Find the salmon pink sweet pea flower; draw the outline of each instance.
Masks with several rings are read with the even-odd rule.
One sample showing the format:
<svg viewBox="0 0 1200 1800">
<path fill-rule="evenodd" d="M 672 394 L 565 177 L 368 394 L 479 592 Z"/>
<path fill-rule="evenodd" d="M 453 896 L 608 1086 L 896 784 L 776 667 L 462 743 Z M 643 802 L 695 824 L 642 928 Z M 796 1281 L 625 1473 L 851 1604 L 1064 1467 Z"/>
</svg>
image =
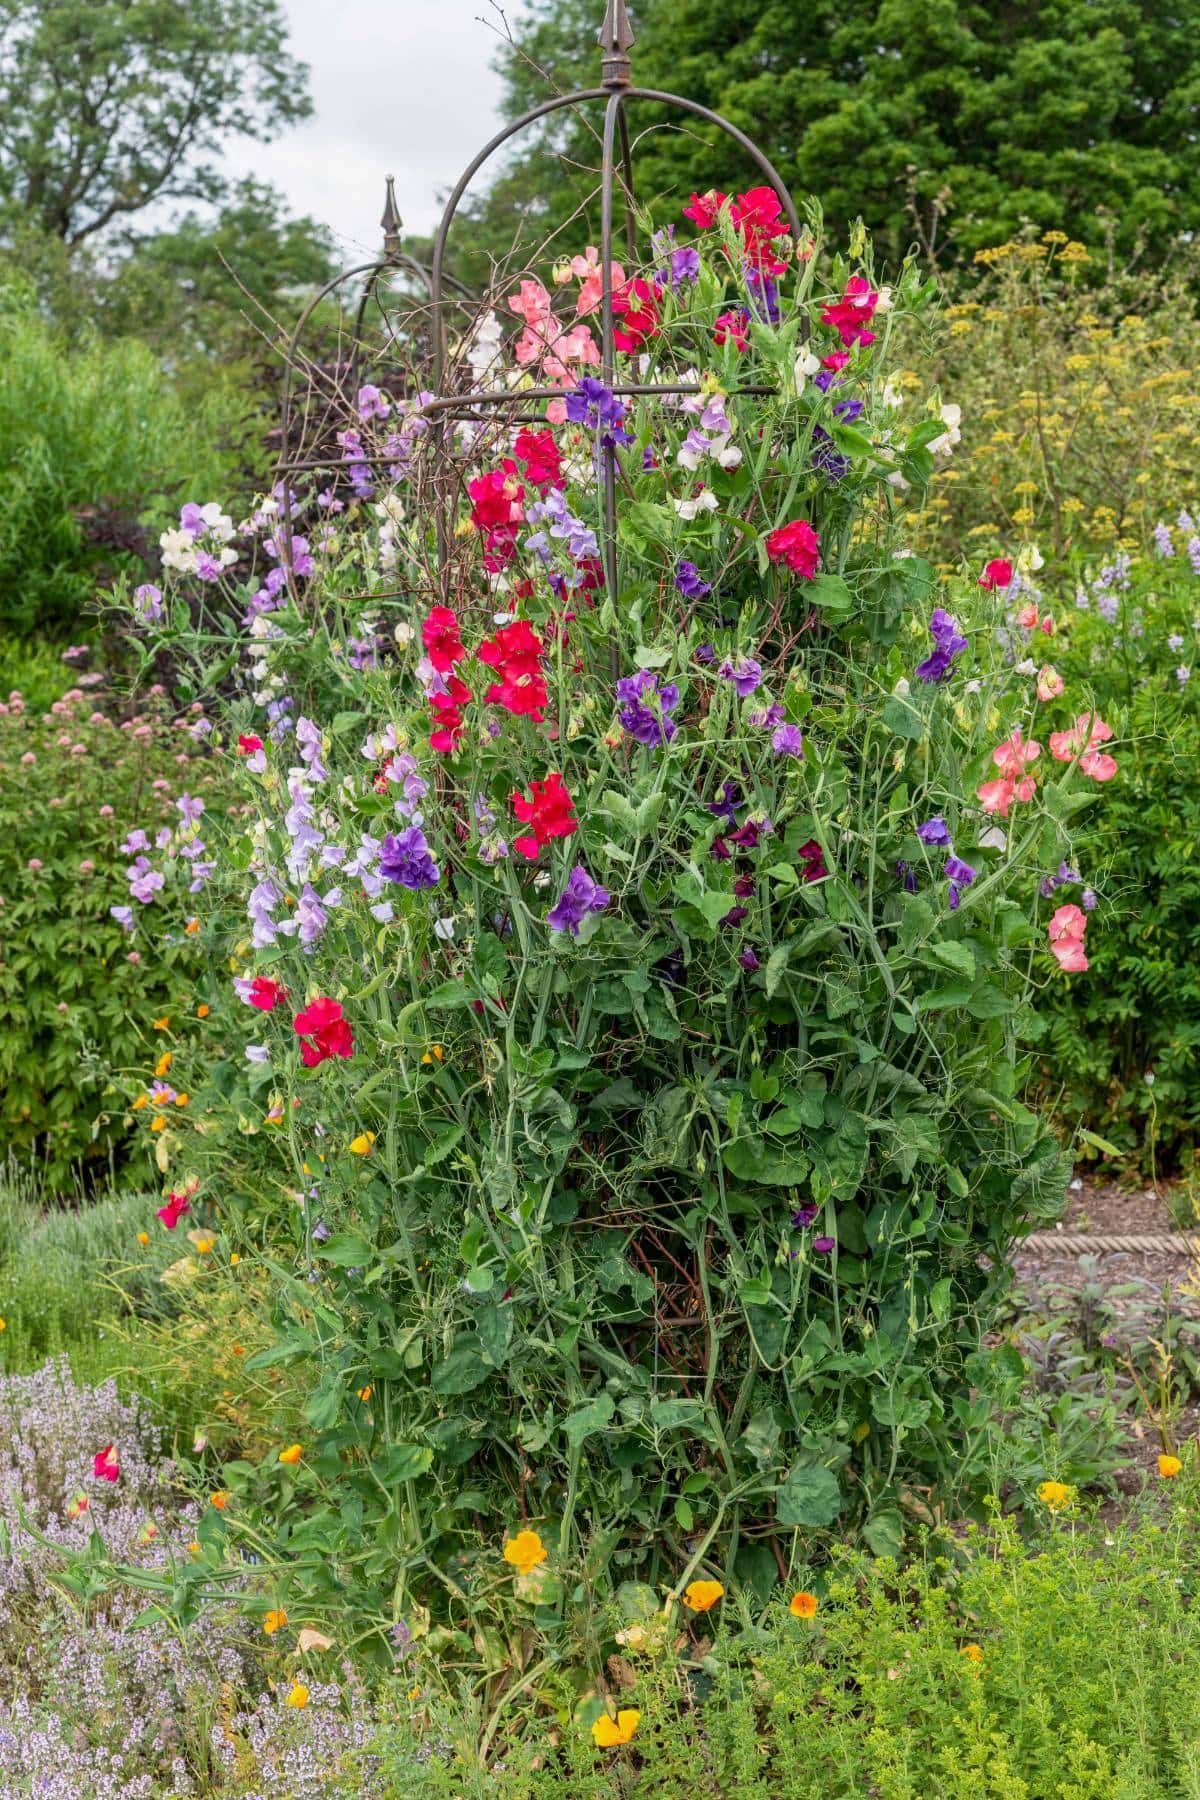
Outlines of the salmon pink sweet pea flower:
<svg viewBox="0 0 1200 1800">
<path fill-rule="evenodd" d="M 1036 690 L 1039 701 L 1047 702 L 1060 696 L 1065 691 L 1065 682 L 1061 674 L 1051 665 L 1045 665 L 1039 670 Z"/>
<path fill-rule="evenodd" d="M 1084 936 L 1087 924 L 1086 914 L 1075 904 L 1067 904 L 1058 908 L 1049 922 L 1048 930 L 1051 950 L 1062 970 L 1069 973 L 1086 972 L 1089 966 L 1084 947 Z"/>
<path fill-rule="evenodd" d="M 1050 741 L 1051 754 L 1056 760 L 1065 762 L 1077 759 L 1081 773 L 1098 782 L 1105 782 L 1112 779 L 1118 771 L 1118 765 L 1110 754 L 1100 751 L 1098 746 L 1111 740 L 1113 735 L 1112 729 L 1097 715 L 1084 713 L 1078 716 L 1074 727 L 1067 731 L 1051 734 Z"/>
<path fill-rule="evenodd" d="M 1041 754 L 1041 745 L 1035 741 L 1023 741 L 1022 731 L 1018 728 L 992 752 L 992 760 L 1005 778 L 1018 782 L 1022 779 L 1026 766 L 1039 758 Z"/>
</svg>

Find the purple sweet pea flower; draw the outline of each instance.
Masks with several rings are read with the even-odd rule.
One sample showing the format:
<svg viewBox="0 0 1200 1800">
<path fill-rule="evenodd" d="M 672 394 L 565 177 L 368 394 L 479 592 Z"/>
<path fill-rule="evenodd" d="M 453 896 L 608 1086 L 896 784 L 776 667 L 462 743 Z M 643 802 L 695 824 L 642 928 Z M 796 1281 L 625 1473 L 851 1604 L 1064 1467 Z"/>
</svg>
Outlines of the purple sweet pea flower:
<svg viewBox="0 0 1200 1800">
<path fill-rule="evenodd" d="M 141 623 L 160 623 L 163 616 L 162 592 L 155 584 L 146 583 L 136 588 L 133 595 L 134 610 Z"/>
<path fill-rule="evenodd" d="M 813 1239 L 812 1246 L 815 1253 L 823 1255 L 831 1254 L 835 1248 L 836 1240 L 830 1236 L 821 1236 Z"/>
<path fill-rule="evenodd" d="M 752 949 L 746 949 L 738 956 L 738 961 L 742 968 L 750 973 L 758 970 L 760 966 L 759 960 Z"/>
<path fill-rule="evenodd" d="M 621 425 L 626 416 L 626 407 L 602 381 L 586 375 L 565 399 L 567 419 L 572 423 L 585 426 L 598 434 L 600 443 L 607 448 L 633 443 L 632 435 Z"/>
<path fill-rule="evenodd" d="M 703 665 L 711 665 L 716 659 L 716 653 L 712 645 L 707 643 L 699 646 L 695 652 L 695 660 Z"/>
<path fill-rule="evenodd" d="M 957 910 L 960 903 L 961 889 L 967 887 L 976 879 L 978 871 L 957 856 L 952 855 L 947 858 L 943 871 L 949 883 L 949 902 L 951 910 Z"/>
<path fill-rule="evenodd" d="M 799 726 L 787 722 L 778 726 L 772 737 L 772 748 L 777 756 L 803 758 L 803 735 Z"/>
<path fill-rule="evenodd" d="M 968 640 L 959 634 L 955 618 L 940 607 L 933 610 L 930 622 L 930 631 L 935 646 L 929 657 L 918 666 L 915 672 L 918 678 L 928 683 L 942 682 L 952 672 L 955 659 L 968 648 Z"/>
<path fill-rule="evenodd" d="M 951 835 L 942 816 L 935 816 L 916 829 L 916 836 L 928 845 L 940 847 L 949 847 L 952 841 Z"/>
<path fill-rule="evenodd" d="M 915 873 L 911 867 L 904 859 L 899 859 L 894 867 L 897 879 L 901 881 L 906 892 L 913 893 L 918 892 L 918 881 Z"/>
<path fill-rule="evenodd" d="M 735 665 L 728 659 L 719 666 L 718 673 L 720 678 L 730 681 L 742 698 L 750 697 L 762 683 L 763 675 L 761 666 L 754 658 L 744 658 Z"/>
<path fill-rule="evenodd" d="M 670 714 L 678 703 L 680 691 L 675 683 L 663 684 L 652 671 L 642 670 L 635 675 L 618 680 L 616 688 L 617 698 L 622 704 L 618 717 L 623 730 L 637 741 L 649 748 L 662 747 L 675 735 L 676 726 Z"/>
<path fill-rule="evenodd" d="M 572 872 L 558 901 L 547 914 L 547 924 L 555 931 L 567 931 L 573 936 L 578 937 L 580 924 L 589 913 L 600 913 L 610 905 L 611 896 L 608 891 L 596 884 L 582 865 L 577 865 Z"/>
<path fill-rule="evenodd" d="M 383 841 L 380 859 L 380 871 L 385 879 L 399 883 L 414 891 L 431 888 L 437 885 L 441 876 L 422 831 L 418 826 L 411 826 L 399 833 L 387 835 Z"/>
<path fill-rule="evenodd" d="M 683 558 L 677 565 L 675 575 L 675 586 L 682 596 L 689 601 L 700 599 L 711 592 L 711 585 L 704 582 L 701 578 L 695 564 Z"/>
<path fill-rule="evenodd" d="M 109 915 L 126 931 L 132 933 L 135 929 L 135 920 L 132 908 L 128 906 L 116 905 L 109 908 Z"/>
<path fill-rule="evenodd" d="M 741 802 L 742 792 L 738 783 L 726 780 L 723 784 L 720 799 L 707 805 L 707 810 L 716 817 L 724 819 L 731 828 L 736 825 L 736 806 Z"/>
<path fill-rule="evenodd" d="M 791 1215 L 791 1225 L 794 1230 L 807 1229 L 815 1222 L 819 1209 L 817 1202 L 803 1202 L 798 1209 Z"/>
</svg>

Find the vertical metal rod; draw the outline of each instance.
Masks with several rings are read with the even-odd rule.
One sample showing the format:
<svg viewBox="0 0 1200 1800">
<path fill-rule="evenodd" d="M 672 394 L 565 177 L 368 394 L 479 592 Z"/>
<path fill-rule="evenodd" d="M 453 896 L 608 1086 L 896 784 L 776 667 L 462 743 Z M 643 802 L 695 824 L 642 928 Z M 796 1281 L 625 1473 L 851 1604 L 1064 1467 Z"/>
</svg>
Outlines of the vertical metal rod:
<svg viewBox="0 0 1200 1800">
<path fill-rule="evenodd" d="M 601 236 L 600 252 L 602 275 L 601 313 L 601 367 L 603 384 L 611 390 L 615 380 L 615 338 L 612 277 L 613 247 L 613 173 L 615 140 L 623 108 L 623 95 L 619 92 L 610 94 L 606 102 L 602 144 Z M 616 483 L 616 444 L 600 442 L 597 447 L 600 459 L 603 497 L 603 537 L 602 548 L 606 588 L 610 606 L 615 609 L 617 602 Z M 613 681 L 618 677 L 619 665 L 615 623 L 610 638 L 610 664 Z"/>
<path fill-rule="evenodd" d="M 625 228 L 627 251 L 631 263 L 636 259 L 637 251 L 634 211 L 634 193 L 631 145 L 627 112 L 622 106 L 619 116 L 622 170 L 622 179 L 624 188 Z"/>
</svg>

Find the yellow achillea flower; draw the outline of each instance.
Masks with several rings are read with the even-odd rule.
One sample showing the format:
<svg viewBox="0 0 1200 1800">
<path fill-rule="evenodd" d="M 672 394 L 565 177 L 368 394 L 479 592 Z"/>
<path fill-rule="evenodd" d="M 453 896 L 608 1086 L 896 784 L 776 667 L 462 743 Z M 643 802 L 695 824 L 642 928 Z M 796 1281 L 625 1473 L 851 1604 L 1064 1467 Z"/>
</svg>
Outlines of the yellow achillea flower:
<svg viewBox="0 0 1200 1800">
<path fill-rule="evenodd" d="M 369 1154 L 376 1139 L 376 1133 L 369 1131 L 358 1134 L 350 1143 L 349 1148 L 351 1153 L 361 1156 L 365 1156 Z"/>
<path fill-rule="evenodd" d="M 816 1596 L 810 1592 L 802 1590 L 794 1594 L 789 1603 L 789 1611 L 795 1618 L 810 1619 L 814 1617 L 818 1609 L 819 1602 Z"/>
<path fill-rule="evenodd" d="M 173 1061 L 173 1051 L 165 1050 L 156 1063 L 154 1072 L 156 1077 L 161 1079 L 168 1073 Z"/>
<path fill-rule="evenodd" d="M 969 1643 L 961 1647 L 960 1654 L 969 1661 L 977 1664 L 983 1661 L 983 1649 L 977 1644 Z"/>
<path fill-rule="evenodd" d="M 593 1740 L 597 1747 L 608 1748 L 628 1744 L 635 1734 L 641 1716 L 639 1709 L 621 1709 L 614 1720 L 606 1711 L 592 1725 Z"/>
<path fill-rule="evenodd" d="M 291 1445 L 280 1451 L 278 1458 L 280 1463 L 290 1466 L 297 1466 L 302 1459 L 303 1451 L 301 1444 L 297 1443 Z"/>
<path fill-rule="evenodd" d="M 1173 1479 L 1181 1472 L 1183 1465 L 1179 1458 L 1170 1454 L 1160 1454 L 1157 1459 L 1157 1466 L 1160 1477 L 1167 1479 Z"/>
<path fill-rule="evenodd" d="M 547 1551 L 538 1533 L 531 1530 L 522 1530 L 513 1538 L 506 1541 L 503 1548 L 503 1558 L 523 1575 L 528 1575 L 532 1569 L 547 1560 Z"/>
<path fill-rule="evenodd" d="M 1075 1489 L 1070 1485 L 1058 1481 L 1048 1480 L 1040 1483 L 1036 1490 L 1037 1498 L 1052 1512 L 1058 1512 L 1070 1506 L 1075 1496 Z"/>
<path fill-rule="evenodd" d="M 287 1705 L 296 1709 L 300 1710 L 307 1706 L 309 1698 L 309 1689 L 305 1684 L 299 1681 L 294 1681 L 286 1700 Z"/>
<path fill-rule="evenodd" d="M 274 1634 L 287 1625 L 287 1612 L 282 1609 L 274 1609 L 267 1612 L 263 1621 L 263 1633 L 269 1636 Z"/>
<path fill-rule="evenodd" d="M 698 1613 L 708 1612 L 724 1595 L 725 1591 L 722 1583 L 715 1580 L 699 1580 L 691 1582 L 683 1594 L 684 1604 L 692 1611 Z"/>
</svg>

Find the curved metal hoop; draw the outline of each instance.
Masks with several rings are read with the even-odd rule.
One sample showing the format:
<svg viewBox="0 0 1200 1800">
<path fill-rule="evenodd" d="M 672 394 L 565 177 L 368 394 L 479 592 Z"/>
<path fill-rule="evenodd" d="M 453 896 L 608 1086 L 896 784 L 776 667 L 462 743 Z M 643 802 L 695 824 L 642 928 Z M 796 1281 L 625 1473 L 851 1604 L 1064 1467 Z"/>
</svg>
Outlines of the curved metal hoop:
<svg viewBox="0 0 1200 1800">
<path fill-rule="evenodd" d="M 447 355 L 444 290 L 447 238 L 464 196 L 479 170 L 508 142 L 527 127 L 558 112 L 596 101 L 605 102 L 600 173 L 601 372 L 605 385 L 619 396 L 699 393 L 699 385 L 624 384 L 616 382 L 612 266 L 617 148 L 620 143 L 620 178 L 624 191 L 627 240 L 633 253 L 633 178 L 626 103 L 641 100 L 681 111 L 710 124 L 737 143 L 780 197 L 796 240 L 802 228 L 792 196 L 773 164 L 748 136 L 721 115 L 695 101 L 665 91 L 629 85 L 627 76 L 605 64 L 606 84 L 541 103 L 498 132 L 471 161 L 450 194 L 435 237 L 431 271 L 434 399 L 423 409 L 434 418 L 434 437 L 439 465 L 445 458 L 447 420 L 454 415 L 471 417 L 477 409 L 561 396 L 560 389 L 474 390 L 458 396 L 444 395 Z M 605 445 L 600 451 L 603 500 L 602 558 L 609 595 L 615 597 L 617 585 L 616 526 L 617 461 L 614 447 Z M 439 565 L 446 586 L 451 483 L 436 482 L 435 499 Z"/>
</svg>

